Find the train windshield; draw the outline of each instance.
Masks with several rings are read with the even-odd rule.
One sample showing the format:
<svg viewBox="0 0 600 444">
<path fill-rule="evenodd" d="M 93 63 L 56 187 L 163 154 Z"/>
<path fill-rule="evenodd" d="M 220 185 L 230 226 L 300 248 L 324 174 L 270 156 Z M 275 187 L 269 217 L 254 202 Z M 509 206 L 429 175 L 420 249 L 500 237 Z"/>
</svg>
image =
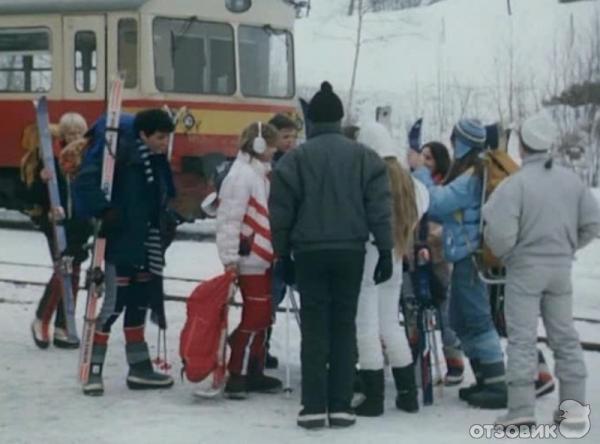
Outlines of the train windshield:
<svg viewBox="0 0 600 444">
<path fill-rule="evenodd" d="M 234 34 L 233 29 L 229 24 L 200 21 L 194 17 L 187 19 L 155 18 L 153 26 L 153 34 L 155 81 L 157 89 L 164 92 L 201 94 L 233 95 L 236 89 L 234 45 Z"/>
<path fill-rule="evenodd" d="M 241 25 L 238 30 L 239 38 L 239 48 L 241 91 L 244 96 L 256 97 L 290 98 L 295 94 L 293 49 L 292 35 L 288 31 L 276 29 L 269 26 L 253 26 Z"/>
</svg>

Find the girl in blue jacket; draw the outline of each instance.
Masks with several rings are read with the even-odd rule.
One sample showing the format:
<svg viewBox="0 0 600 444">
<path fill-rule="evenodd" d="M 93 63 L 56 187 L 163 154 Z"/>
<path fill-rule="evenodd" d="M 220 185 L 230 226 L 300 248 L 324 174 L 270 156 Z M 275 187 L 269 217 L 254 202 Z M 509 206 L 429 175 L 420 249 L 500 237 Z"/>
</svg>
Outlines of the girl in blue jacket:
<svg viewBox="0 0 600 444">
<path fill-rule="evenodd" d="M 455 125 L 451 138 L 454 151 L 454 161 L 446 179 L 442 184 L 436 186 L 427 167 L 419 167 L 413 174 L 426 185 L 430 193 L 429 217 L 443 225 L 444 256 L 453 266 L 451 281 L 450 324 L 460 338 L 465 353 L 469 358 L 477 384 L 459 391 L 459 397 L 472 405 L 482 408 L 504 408 L 506 404 L 505 370 L 500 340 L 491 318 L 489 300 L 485 285 L 479 277 L 473 255 L 480 245 L 481 236 L 480 229 L 483 165 L 480 155 L 486 141 L 486 130 L 478 120 L 462 119 Z"/>
</svg>

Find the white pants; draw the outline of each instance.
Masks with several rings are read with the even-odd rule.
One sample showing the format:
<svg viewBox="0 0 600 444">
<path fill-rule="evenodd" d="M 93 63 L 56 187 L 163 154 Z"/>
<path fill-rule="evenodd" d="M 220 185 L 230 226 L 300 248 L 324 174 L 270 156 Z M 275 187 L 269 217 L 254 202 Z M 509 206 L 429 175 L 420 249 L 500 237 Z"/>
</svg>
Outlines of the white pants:
<svg viewBox="0 0 600 444">
<path fill-rule="evenodd" d="M 402 280 L 402 260 L 397 260 L 394 255 L 394 266 L 392 278 L 376 287 L 373 278 L 374 271 L 379 257 L 377 248 L 369 241 L 366 247 L 366 251 L 363 278 L 358 303 L 358 308 L 356 322 L 358 354 L 360 368 L 364 370 L 378 370 L 383 368 L 384 364 L 383 355 L 384 351 L 392 367 L 404 367 L 412 364 L 412 356 L 404 328 L 399 324 L 399 303 Z"/>
</svg>

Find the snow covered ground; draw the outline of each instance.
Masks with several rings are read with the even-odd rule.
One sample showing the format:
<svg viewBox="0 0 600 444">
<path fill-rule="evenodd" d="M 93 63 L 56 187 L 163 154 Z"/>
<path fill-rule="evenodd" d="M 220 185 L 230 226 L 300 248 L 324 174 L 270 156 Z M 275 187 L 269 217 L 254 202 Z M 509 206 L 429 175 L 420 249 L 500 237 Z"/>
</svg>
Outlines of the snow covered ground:
<svg viewBox="0 0 600 444">
<path fill-rule="evenodd" d="M 177 384 L 171 390 L 145 393 L 128 391 L 125 384 L 126 367 L 122 331 L 116 326 L 111 340 L 105 373 L 106 394 L 101 398 L 89 398 L 82 395 L 76 378 L 77 352 L 53 349 L 37 350 L 28 331 L 42 288 L 0 283 L 0 443 L 5 444 L 38 442 L 64 444 L 87 442 L 102 443 L 302 443 L 306 442 L 357 443 L 433 442 L 460 443 L 469 440 L 470 425 L 492 423 L 498 413 L 469 408 L 457 398 L 457 388 L 446 389 L 432 407 L 423 408 L 419 414 L 411 415 L 397 411 L 393 406 L 394 391 L 391 379 L 387 381 L 386 413 L 383 418 L 369 419 L 360 418 L 356 426 L 347 430 L 302 431 L 294 423 L 299 407 L 299 330 L 290 318 L 292 394 L 288 399 L 283 395 L 255 395 L 246 401 L 198 400 L 191 396 L 194 386 L 179 379 L 178 334 L 184 322 L 185 305 L 177 302 L 167 302 L 169 354 Z M 168 255 L 167 275 L 199 279 L 211 277 L 221 271 L 213 243 L 175 242 Z M 600 306 L 597 289 L 600 282 L 600 240 L 579 254 L 575 269 L 576 311 L 578 315 L 600 319 Z M 50 264 L 43 237 L 37 233 L 6 230 L 0 230 L 0 261 Z M 600 435 L 600 405 L 600 353 L 585 353 L 590 373 L 588 393 L 592 412 L 592 429 L 584 442 L 598 442 Z M 35 281 L 44 281 L 50 273 L 47 269 L 10 266 L 0 264 L 0 279 L 19 277 Z M 285 345 L 285 318 L 280 314 L 273 337 L 273 351 L 280 358 L 282 367 L 274 373 L 284 379 Z M 548 423 L 558 400 L 555 393 L 538 402 L 538 422 Z M 598 342 L 600 337 L 599 325 L 577 323 L 583 339 Z M 168 293 L 188 294 L 194 284 L 169 281 Z M 156 327 L 149 325 L 146 336 L 154 350 Z M 231 322 L 234 326 L 239 316 L 239 309 L 231 309 Z M 83 304 L 79 304 L 78 319 L 83 317 Z"/>
</svg>

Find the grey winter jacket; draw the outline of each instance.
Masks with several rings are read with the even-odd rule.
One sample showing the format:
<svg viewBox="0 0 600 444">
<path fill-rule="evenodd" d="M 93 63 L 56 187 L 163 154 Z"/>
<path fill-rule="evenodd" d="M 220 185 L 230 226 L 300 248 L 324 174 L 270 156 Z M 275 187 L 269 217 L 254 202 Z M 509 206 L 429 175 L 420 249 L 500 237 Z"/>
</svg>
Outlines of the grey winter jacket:
<svg viewBox="0 0 600 444">
<path fill-rule="evenodd" d="M 390 251 L 393 247 L 391 223 L 391 196 L 386 168 L 382 159 L 372 150 L 343 136 L 339 124 L 314 124 L 307 142 L 283 156 L 273 171 L 269 204 L 272 239 L 275 252 L 279 257 L 295 252 L 321 250 L 363 250 L 371 232 L 374 236 L 376 247 Z"/>
<path fill-rule="evenodd" d="M 544 164 L 548 158 L 546 154 L 535 154 L 525 158 L 521 170 L 504 181 L 494 192 L 484 207 L 483 214 L 486 224 L 484 232 L 486 242 L 492 250 L 509 268 L 533 265 L 551 265 L 570 266 L 577 249 L 584 247 L 600 233 L 600 210 L 597 202 L 590 191 L 571 170 L 558 166 L 546 169 Z"/>
</svg>

